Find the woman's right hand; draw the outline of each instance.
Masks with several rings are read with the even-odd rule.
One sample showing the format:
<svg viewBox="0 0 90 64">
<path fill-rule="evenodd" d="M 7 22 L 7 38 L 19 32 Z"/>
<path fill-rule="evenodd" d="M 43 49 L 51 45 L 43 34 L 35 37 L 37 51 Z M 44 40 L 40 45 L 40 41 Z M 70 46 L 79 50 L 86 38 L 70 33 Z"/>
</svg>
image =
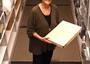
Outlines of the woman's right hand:
<svg viewBox="0 0 90 64">
<path fill-rule="evenodd" d="M 42 37 L 38 34 L 35 32 L 34 31 L 33 36 L 44 42 L 49 43 L 47 44 L 52 44 L 52 41 L 49 40 L 49 38 Z"/>
<path fill-rule="evenodd" d="M 49 40 L 49 38 L 42 37 L 40 40 L 49 44 L 52 44 L 52 41 Z"/>
</svg>

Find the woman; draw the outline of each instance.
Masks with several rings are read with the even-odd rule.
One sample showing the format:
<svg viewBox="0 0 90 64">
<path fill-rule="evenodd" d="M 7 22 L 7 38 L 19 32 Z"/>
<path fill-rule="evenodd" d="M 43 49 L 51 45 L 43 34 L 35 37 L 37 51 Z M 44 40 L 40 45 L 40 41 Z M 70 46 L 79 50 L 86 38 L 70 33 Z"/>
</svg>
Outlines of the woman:
<svg viewBox="0 0 90 64">
<path fill-rule="evenodd" d="M 53 54 L 53 50 L 55 49 L 55 45 L 53 44 L 52 43 L 49 39 L 44 37 L 46 35 L 54 28 L 55 28 L 55 27 L 59 22 L 58 23 L 59 19 L 59 13 L 57 11 L 57 7 L 55 5 L 51 4 L 52 0 L 41 0 L 41 2 L 37 5 L 32 8 L 31 13 L 29 17 L 28 24 L 27 33 L 30 41 L 29 46 L 29 51 L 32 52 L 33 56 L 33 64 L 50 64 L 51 59 Z"/>
</svg>

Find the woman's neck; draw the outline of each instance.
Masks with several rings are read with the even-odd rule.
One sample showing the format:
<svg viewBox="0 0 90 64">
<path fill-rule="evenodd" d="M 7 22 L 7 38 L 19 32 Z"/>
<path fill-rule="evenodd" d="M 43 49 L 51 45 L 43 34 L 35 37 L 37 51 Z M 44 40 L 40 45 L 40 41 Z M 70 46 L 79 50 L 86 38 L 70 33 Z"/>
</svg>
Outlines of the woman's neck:
<svg viewBox="0 0 90 64">
<path fill-rule="evenodd" d="M 44 3 L 40 3 L 43 8 L 45 9 L 49 9 L 50 7 L 51 6 Z"/>
<path fill-rule="evenodd" d="M 51 11 L 51 7 L 48 5 L 47 5 L 40 3 L 39 5 L 40 9 L 44 15 L 50 15 Z"/>
</svg>

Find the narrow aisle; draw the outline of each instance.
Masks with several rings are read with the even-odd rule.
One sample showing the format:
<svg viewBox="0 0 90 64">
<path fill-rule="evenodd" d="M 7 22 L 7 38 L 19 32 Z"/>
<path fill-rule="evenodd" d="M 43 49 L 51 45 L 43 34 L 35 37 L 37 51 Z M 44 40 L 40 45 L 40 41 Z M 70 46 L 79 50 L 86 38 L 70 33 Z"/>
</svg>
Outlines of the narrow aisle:
<svg viewBox="0 0 90 64">
<path fill-rule="evenodd" d="M 32 61 L 32 55 L 29 53 L 28 48 L 28 43 L 29 45 L 28 38 L 26 33 L 27 19 L 29 14 L 29 10 L 34 6 L 32 5 L 28 5 L 27 7 L 26 5 L 23 16 L 21 23 L 21 29 L 20 27 L 19 31 L 16 43 L 15 50 L 13 56 L 12 61 Z M 80 61 L 80 57 L 78 44 L 76 40 L 74 40 L 70 45 L 65 48 L 62 49 L 62 48 L 57 47 L 55 50 L 54 55 L 52 59 L 54 61 L 72 61 L 70 62 L 75 61 L 77 62 Z M 60 18 L 70 22 L 71 22 L 75 21 L 73 20 L 72 9 L 70 5 L 71 5 L 70 2 L 70 0 L 62 0 L 60 1 L 62 2 L 58 3 L 59 0 L 56 0 L 56 2 L 58 6 L 60 14 Z"/>
</svg>

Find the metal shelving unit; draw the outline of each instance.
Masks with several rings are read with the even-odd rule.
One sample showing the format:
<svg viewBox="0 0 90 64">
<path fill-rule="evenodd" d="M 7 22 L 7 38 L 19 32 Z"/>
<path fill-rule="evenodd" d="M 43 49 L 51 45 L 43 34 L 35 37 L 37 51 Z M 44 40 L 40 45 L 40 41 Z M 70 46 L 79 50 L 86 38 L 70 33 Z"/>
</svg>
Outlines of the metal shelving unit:
<svg viewBox="0 0 90 64">
<path fill-rule="evenodd" d="M 21 16 L 22 18 L 23 9 L 25 4 L 25 0 L 11 0 L 13 1 L 9 0 L 11 2 L 12 6 L 8 6 L 11 7 L 11 11 L 7 11 L 7 8 L 6 10 L 4 6 L 3 11 L 3 16 L 5 14 L 4 23 L 3 24 L 4 28 L 0 39 L 0 64 L 9 64 L 10 63 L 13 52 L 14 47 L 17 35 L 20 24 Z M 8 2 L 6 0 L 1 0 L 5 2 L 5 1 Z M 2 17 L 2 16 L 0 17 L 1 19 Z"/>
<path fill-rule="evenodd" d="M 81 26 L 82 28 L 82 30 L 80 34 L 81 38 L 79 39 L 81 39 L 81 43 L 80 47 L 81 53 L 80 51 L 81 55 L 82 64 L 89 64 L 90 62 L 90 1 L 88 0 L 71 0 L 72 2 L 73 13 L 75 14 L 73 14 L 75 21 L 75 23 Z"/>
</svg>

